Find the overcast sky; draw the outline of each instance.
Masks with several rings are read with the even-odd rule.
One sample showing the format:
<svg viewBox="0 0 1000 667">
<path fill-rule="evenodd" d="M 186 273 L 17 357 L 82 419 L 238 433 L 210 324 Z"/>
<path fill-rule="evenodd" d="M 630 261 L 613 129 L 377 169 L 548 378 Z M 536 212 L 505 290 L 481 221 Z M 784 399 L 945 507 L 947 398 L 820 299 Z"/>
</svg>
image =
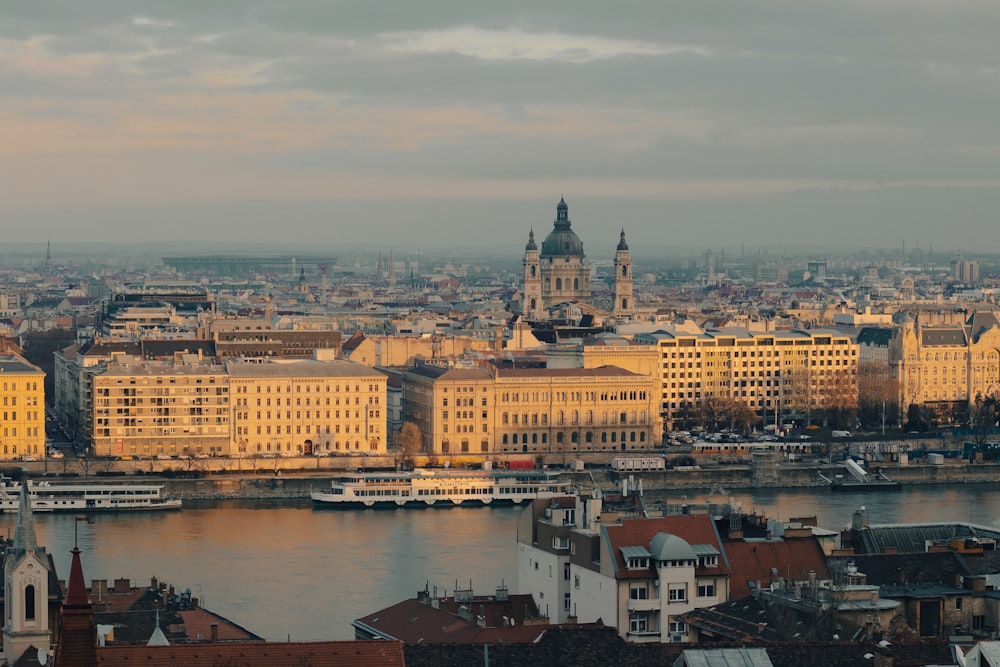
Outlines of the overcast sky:
<svg viewBox="0 0 1000 667">
<path fill-rule="evenodd" d="M 925 247 L 970 251 L 1000 251 L 1000 3 L 995 0 L 691 0 L 527 2 L 270 0 L 114 1 L 35 0 L 0 3 L 0 230 L 7 241 L 233 240 L 290 243 L 505 247 L 520 255 L 530 227 L 547 234 L 562 191 L 589 257 L 611 256 L 622 224 L 632 247 L 806 245 Z"/>
</svg>

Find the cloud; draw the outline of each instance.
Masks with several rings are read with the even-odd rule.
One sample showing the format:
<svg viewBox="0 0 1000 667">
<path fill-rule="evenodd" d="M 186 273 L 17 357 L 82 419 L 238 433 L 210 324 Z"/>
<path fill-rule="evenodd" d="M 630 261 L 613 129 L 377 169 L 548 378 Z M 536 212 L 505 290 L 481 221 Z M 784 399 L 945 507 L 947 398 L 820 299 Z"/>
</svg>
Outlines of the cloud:
<svg viewBox="0 0 1000 667">
<path fill-rule="evenodd" d="M 133 25 L 138 26 L 160 28 L 170 28 L 174 26 L 174 22 L 147 17 L 135 17 L 132 21 Z"/>
<path fill-rule="evenodd" d="M 506 30 L 489 30 L 467 25 L 446 30 L 386 33 L 382 36 L 389 51 L 404 53 L 452 53 L 485 60 L 554 60 L 572 63 L 582 63 L 621 56 L 659 56 L 677 54 L 708 56 L 712 53 L 705 47 L 690 45 L 663 45 L 650 42 L 614 39 L 592 35 L 575 35 L 551 32 L 527 32 L 514 28 Z"/>
</svg>

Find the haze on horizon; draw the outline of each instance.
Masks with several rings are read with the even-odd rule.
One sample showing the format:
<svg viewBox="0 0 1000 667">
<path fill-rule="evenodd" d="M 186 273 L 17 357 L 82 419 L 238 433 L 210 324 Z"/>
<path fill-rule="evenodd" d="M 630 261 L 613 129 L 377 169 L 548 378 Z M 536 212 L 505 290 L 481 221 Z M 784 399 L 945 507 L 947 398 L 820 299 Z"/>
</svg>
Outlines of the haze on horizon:
<svg viewBox="0 0 1000 667">
<path fill-rule="evenodd" d="M 507 246 L 519 257 L 530 227 L 547 234 L 561 191 L 589 255 L 610 255 L 622 224 L 633 247 L 739 245 L 926 246 L 970 252 L 998 252 L 996 219 L 1000 206 L 1000 49 L 996 45 L 1000 5 L 986 0 L 846 0 L 816 4 L 791 0 L 634 2 L 626 7 L 592 0 L 535 4 L 521 0 L 486 7 L 444 0 L 410 3 L 231 0 L 189 4 L 116 0 L 91 4 L 41 0 L 0 6 L 0 228 L 7 243 L 161 241 L 408 245 L 430 248 Z"/>
</svg>

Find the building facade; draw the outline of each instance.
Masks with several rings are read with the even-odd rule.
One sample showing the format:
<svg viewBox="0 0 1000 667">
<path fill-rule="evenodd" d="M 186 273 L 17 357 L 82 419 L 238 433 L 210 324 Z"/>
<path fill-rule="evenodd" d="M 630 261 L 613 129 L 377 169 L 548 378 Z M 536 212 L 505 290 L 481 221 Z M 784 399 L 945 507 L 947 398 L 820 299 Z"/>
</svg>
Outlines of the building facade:
<svg viewBox="0 0 1000 667">
<path fill-rule="evenodd" d="M 15 460 L 25 457 L 45 457 L 45 417 L 44 372 L 17 354 L 2 354 L 0 358 L 0 414 L 3 418 L 0 427 L 0 456 L 4 460 Z"/>
<path fill-rule="evenodd" d="M 835 407 L 856 408 L 857 394 L 858 345 L 851 335 L 840 331 L 823 329 L 758 332 L 732 328 L 706 331 L 698 334 L 660 332 L 636 335 L 633 341 L 657 346 L 661 353 L 661 411 L 668 426 L 698 413 L 709 399 L 732 399 L 743 403 L 769 424 L 790 416 L 808 421 L 823 411 Z"/>
<path fill-rule="evenodd" d="M 507 369 L 479 367 L 451 368 L 419 366 L 406 372 L 403 377 L 403 421 L 413 421 L 421 430 L 425 452 L 434 455 L 511 453 L 565 453 L 595 451 L 645 450 L 659 445 L 662 438 L 662 422 L 659 417 L 657 400 L 658 384 L 652 377 L 609 366 L 590 369 L 577 368 Z"/>
<path fill-rule="evenodd" d="M 111 363 L 92 378 L 93 406 L 93 454 L 102 457 L 136 456 L 141 457 L 167 456 L 228 455 L 230 438 L 229 381 L 225 367 L 193 357 L 173 362 L 151 362 L 129 358 Z"/>
<path fill-rule="evenodd" d="M 332 360 L 305 360 L 288 363 L 274 362 L 260 364 L 235 362 L 227 364 L 234 422 L 232 450 L 237 456 L 330 454 L 345 453 L 385 453 L 387 446 L 387 375 L 354 361 Z"/>
</svg>

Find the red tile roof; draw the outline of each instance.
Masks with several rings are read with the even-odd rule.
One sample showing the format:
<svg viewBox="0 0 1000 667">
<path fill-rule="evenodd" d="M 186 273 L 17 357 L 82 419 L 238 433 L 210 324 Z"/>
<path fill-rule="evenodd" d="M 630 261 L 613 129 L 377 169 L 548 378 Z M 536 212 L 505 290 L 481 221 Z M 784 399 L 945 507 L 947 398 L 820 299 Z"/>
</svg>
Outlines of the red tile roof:
<svg viewBox="0 0 1000 667">
<path fill-rule="evenodd" d="M 801 581 L 808 580 L 810 571 L 815 571 L 818 578 L 823 579 L 830 577 L 822 549 L 814 537 L 773 541 L 726 542 L 725 547 L 732 573 L 730 580 L 730 599 L 738 599 L 752 594 L 748 581 L 755 581 L 762 587 L 768 587 L 774 579 L 779 577 Z M 777 574 L 771 574 L 774 567 Z"/>
<path fill-rule="evenodd" d="M 643 570 L 627 570 L 620 548 L 630 546 L 639 546 L 648 549 L 652 538 L 655 534 L 661 532 L 678 536 L 691 545 L 711 545 L 720 552 L 719 568 L 712 570 L 721 574 L 730 573 L 722 557 L 723 550 L 712 518 L 706 514 L 693 515 L 647 518 L 623 519 L 619 525 L 606 525 L 603 530 L 607 536 L 607 544 L 617 562 L 617 578 L 647 578 L 654 575 L 653 565 Z"/>
<path fill-rule="evenodd" d="M 288 643 L 271 642 L 226 644 L 222 643 L 205 643 L 150 647 L 144 646 L 106 647 L 97 649 L 97 665 L 101 667 L 133 667 L 140 664 L 146 667 L 171 667 L 203 665 L 238 665 L 242 667 L 338 667 L 406 667 L 401 642 L 379 640 L 369 641 L 292 642 Z"/>
<path fill-rule="evenodd" d="M 176 614 L 183 620 L 185 633 L 192 641 L 201 638 L 207 640 L 211 638 L 211 624 L 217 624 L 218 641 L 230 641 L 237 640 L 244 641 L 256 638 L 252 633 L 224 618 L 212 612 L 202 609 L 180 611 Z"/>
</svg>

